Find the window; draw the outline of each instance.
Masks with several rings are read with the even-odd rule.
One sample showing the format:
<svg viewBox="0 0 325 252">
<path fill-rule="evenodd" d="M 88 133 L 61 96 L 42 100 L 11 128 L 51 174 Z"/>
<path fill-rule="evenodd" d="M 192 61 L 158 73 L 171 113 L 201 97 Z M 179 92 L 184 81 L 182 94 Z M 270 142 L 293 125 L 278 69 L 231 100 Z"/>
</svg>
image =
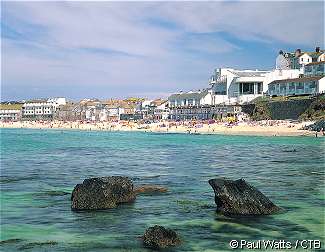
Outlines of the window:
<svg viewBox="0 0 325 252">
<path fill-rule="evenodd" d="M 294 91 L 295 89 L 295 83 L 289 83 L 289 91 Z"/>
<path fill-rule="evenodd" d="M 286 91 L 286 84 L 280 84 L 280 93 L 285 93 Z"/>
<path fill-rule="evenodd" d="M 222 84 L 219 84 L 214 86 L 215 94 L 218 95 L 226 95 L 227 85 L 226 83 Z"/>
<path fill-rule="evenodd" d="M 262 83 L 258 83 L 258 91 L 257 89 L 258 93 L 257 91 L 258 94 L 262 94 L 263 88 Z"/>
<path fill-rule="evenodd" d="M 304 89 L 304 83 L 298 83 L 296 87 L 296 89 Z"/>
<path fill-rule="evenodd" d="M 254 94 L 254 83 L 239 83 L 239 93 L 242 94 Z"/>
<path fill-rule="evenodd" d="M 309 84 L 309 88 L 313 88 L 312 89 L 316 88 L 316 82 L 314 81 Z"/>
</svg>

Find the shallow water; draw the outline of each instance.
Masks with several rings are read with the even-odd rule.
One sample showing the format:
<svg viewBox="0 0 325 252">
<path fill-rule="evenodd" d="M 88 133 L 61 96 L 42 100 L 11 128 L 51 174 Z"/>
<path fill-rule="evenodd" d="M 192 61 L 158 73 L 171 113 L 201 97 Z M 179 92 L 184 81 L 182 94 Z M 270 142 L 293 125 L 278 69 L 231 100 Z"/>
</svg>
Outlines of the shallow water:
<svg viewBox="0 0 325 252">
<path fill-rule="evenodd" d="M 228 244 L 231 239 L 244 239 L 248 240 L 269 239 L 293 241 L 299 239 L 320 239 L 324 245 L 324 140 L 320 138 L 298 137 L 265 137 L 206 135 L 166 134 L 115 132 L 14 129 L 1 129 L 1 236 L 0 251 L 151 251 L 143 248 L 139 238 L 149 226 L 157 224 L 175 229 L 182 237 L 183 245 L 166 251 L 226 251 L 231 249 Z M 124 175 L 131 177 L 135 184 L 157 184 L 168 188 L 169 192 L 165 194 L 139 196 L 133 204 L 120 205 L 117 209 L 93 212 L 71 212 L 70 207 L 70 194 L 75 184 L 81 183 L 86 177 Z M 260 218 L 229 218 L 215 213 L 214 194 L 207 181 L 218 176 L 234 179 L 244 178 L 262 191 L 274 202 L 285 209 L 285 213 Z"/>
</svg>

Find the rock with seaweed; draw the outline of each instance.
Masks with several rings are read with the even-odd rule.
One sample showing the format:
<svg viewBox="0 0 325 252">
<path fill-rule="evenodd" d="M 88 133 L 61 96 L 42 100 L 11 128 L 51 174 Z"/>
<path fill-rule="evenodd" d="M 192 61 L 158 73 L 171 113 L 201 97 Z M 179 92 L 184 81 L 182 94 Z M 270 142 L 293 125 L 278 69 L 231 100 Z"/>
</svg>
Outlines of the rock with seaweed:
<svg viewBox="0 0 325 252">
<path fill-rule="evenodd" d="M 314 100 L 306 110 L 306 111 L 299 116 L 299 119 L 303 121 L 320 121 L 325 120 L 325 95 L 319 95 L 321 96 L 317 96 Z"/>
<path fill-rule="evenodd" d="M 253 111 L 253 114 L 251 115 L 251 119 L 256 121 L 263 120 L 268 120 L 272 119 L 270 110 L 268 104 L 269 103 L 264 101 L 260 101 L 255 103 L 255 107 Z"/>
<path fill-rule="evenodd" d="M 167 248 L 167 247 L 180 245 L 181 241 L 180 237 L 179 236 L 174 230 L 162 227 L 162 226 L 155 225 L 155 226 L 148 228 L 145 232 L 143 236 L 143 242 L 144 246 L 150 248 L 154 249 L 158 249 Z"/>
<path fill-rule="evenodd" d="M 209 180 L 209 183 L 213 189 L 215 194 L 215 202 L 217 206 L 217 211 L 222 213 L 226 215 L 267 215 L 277 213 L 282 209 L 273 203 L 262 193 L 254 187 L 250 185 L 243 179 L 235 180 L 236 181 L 219 178 Z"/>
<path fill-rule="evenodd" d="M 77 184 L 74 189 L 72 193 L 71 200 L 71 206 L 72 210 L 91 210 L 106 209 L 115 208 L 118 204 L 123 203 L 131 202 L 135 200 L 136 196 L 133 190 L 133 183 L 128 177 L 114 176 L 109 177 L 104 177 L 85 179 L 82 184 Z"/>
</svg>

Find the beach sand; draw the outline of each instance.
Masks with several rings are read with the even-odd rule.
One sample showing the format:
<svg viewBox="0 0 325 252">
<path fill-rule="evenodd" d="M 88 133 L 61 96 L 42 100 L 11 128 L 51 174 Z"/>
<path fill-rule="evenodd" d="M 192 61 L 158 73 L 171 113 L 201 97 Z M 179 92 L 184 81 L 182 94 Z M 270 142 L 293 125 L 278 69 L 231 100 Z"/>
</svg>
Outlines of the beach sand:
<svg viewBox="0 0 325 252">
<path fill-rule="evenodd" d="M 304 126 L 314 122 L 310 122 L 294 123 L 286 121 L 270 121 L 248 122 L 241 122 L 234 125 L 230 125 L 226 123 L 221 123 L 205 124 L 197 122 L 196 123 L 190 122 L 174 122 L 164 121 L 148 124 L 140 124 L 132 122 L 91 122 L 93 123 L 81 122 L 43 121 L 26 121 L 22 122 L 0 122 L 0 128 L 22 128 L 45 129 L 63 129 L 86 130 L 122 131 L 138 131 L 164 133 L 179 133 L 202 134 L 213 134 L 236 135 L 272 136 L 315 136 L 315 132 L 300 129 Z"/>
</svg>

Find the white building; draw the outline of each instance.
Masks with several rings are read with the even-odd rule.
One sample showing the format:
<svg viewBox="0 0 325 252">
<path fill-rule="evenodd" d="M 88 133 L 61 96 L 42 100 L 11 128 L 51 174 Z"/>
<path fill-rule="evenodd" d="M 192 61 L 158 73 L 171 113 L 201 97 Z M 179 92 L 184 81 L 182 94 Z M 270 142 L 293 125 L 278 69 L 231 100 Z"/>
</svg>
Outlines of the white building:
<svg viewBox="0 0 325 252">
<path fill-rule="evenodd" d="M 54 115 L 54 114 L 60 105 L 65 105 L 66 103 L 66 99 L 64 98 L 50 98 L 52 99 L 44 100 L 37 100 L 24 103 L 22 109 L 22 118 L 25 119 L 52 119 Z"/>
<path fill-rule="evenodd" d="M 13 109 L 0 109 L 0 120 L 3 121 L 18 121 L 20 118 L 21 114 L 21 110 Z"/>
<path fill-rule="evenodd" d="M 154 109 L 154 118 L 160 120 L 167 120 L 169 116 L 169 114 L 168 101 L 162 101 L 159 105 L 159 102 Z"/>
<path fill-rule="evenodd" d="M 119 105 L 109 105 L 111 106 L 107 106 L 106 108 L 108 112 L 108 116 L 109 120 L 120 120 L 120 116 L 122 113 L 123 115 L 125 111 L 124 108 Z"/>
<path fill-rule="evenodd" d="M 250 70 L 237 70 L 230 68 L 220 68 L 215 70 L 215 74 L 210 78 L 209 83 L 211 85 L 212 95 L 212 105 L 223 104 L 234 104 L 238 103 L 240 104 L 251 101 L 257 97 L 262 96 L 267 89 L 266 76 L 270 71 Z"/>
<path fill-rule="evenodd" d="M 183 92 L 173 94 L 168 98 L 168 102 L 169 108 L 174 107 L 178 107 L 197 106 L 208 105 L 212 105 L 213 98 L 211 89 L 204 89 L 206 90 L 199 91 L 193 92 L 195 91 Z"/>
</svg>

